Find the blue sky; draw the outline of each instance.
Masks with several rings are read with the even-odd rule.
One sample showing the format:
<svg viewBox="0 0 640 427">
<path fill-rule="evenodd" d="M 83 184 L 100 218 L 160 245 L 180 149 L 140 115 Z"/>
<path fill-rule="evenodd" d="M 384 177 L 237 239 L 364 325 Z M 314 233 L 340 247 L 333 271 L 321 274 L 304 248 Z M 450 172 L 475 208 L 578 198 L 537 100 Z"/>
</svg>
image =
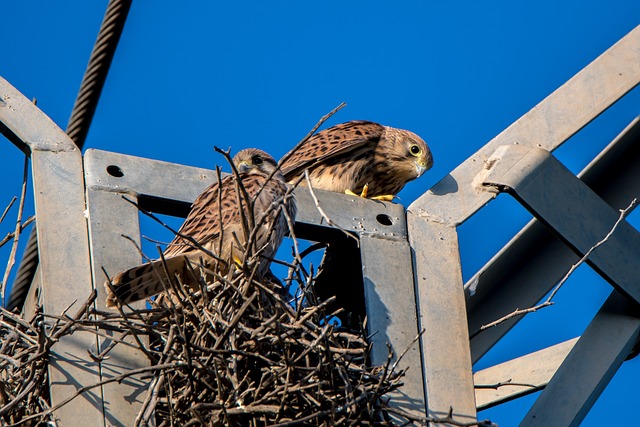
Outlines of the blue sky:
<svg viewBox="0 0 640 427">
<path fill-rule="evenodd" d="M 636 0 L 607 1 L 467 2 L 268 2 L 134 1 L 85 146 L 207 168 L 224 162 L 213 150 L 213 145 L 238 149 L 250 146 L 262 148 L 278 158 L 304 136 L 320 117 L 343 101 L 349 104 L 326 125 L 354 119 L 371 120 L 417 132 L 431 145 L 436 163 L 431 171 L 402 190 L 400 202 L 406 206 L 446 174 L 640 23 L 640 3 Z M 4 41 L 0 63 L 0 75 L 30 98 L 37 98 L 39 107 L 64 130 L 107 4 L 106 0 L 57 2 L 39 1 L 6 2 L 2 7 Z M 609 293 L 610 287 L 587 267 L 582 267 L 560 292 L 554 306 L 529 317 L 477 365 L 485 367 L 579 335 Z M 530 216 L 510 198 L 501 197 L 459 228 L 464 278 L 469 278 L 527 222 Z M 640 90 L 635 90 L 559 149 L 555 154 L 576 174 L 640 111 Z M 634 359 L 623 366 L 582 425 L 598 426 L 604 418 L 611 425 L 627 425 L 633 416 L 634 392 L 640 375 L 640 362 Z M 3 184 L 0 188 L 0 207 L 20 192 L 22 154 L 5 140 L 0 145 Z M 528 397 L 480 414 L 506 426 L 516 425 L 534 400 Z M 0 236 L 11 230 L 11 220 L 0 225 Z M 0 259 L 6 259 L 8 247 L 0 248 Z M 629 220 L 638 228 L 636 213 Z"/>
</svg>

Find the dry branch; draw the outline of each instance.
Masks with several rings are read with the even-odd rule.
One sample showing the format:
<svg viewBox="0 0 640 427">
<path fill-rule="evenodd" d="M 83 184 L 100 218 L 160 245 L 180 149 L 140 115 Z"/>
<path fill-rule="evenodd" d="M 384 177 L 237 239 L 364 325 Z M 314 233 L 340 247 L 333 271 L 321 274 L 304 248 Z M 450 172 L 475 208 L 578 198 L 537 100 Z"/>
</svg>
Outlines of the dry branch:
<svg viewBox="0 0 640 427">
<path fill-rule="evenodd" d="M 485 330 L 503 323 L 512 318 L 534 312 L 554 304 L 553 299 L 560 289 L 578 267 L 588 260 L 593 251 L 609 240 L 619 225 L 634 206 L 638 199 L 633 199 L 627 208 L 619 210 L 619 216 L 607 234 L 584 254 L 579 261 L 572 265 L 565 275 L 558 283 L 551 292 L 545 301 L 534 306 L 524 309 L 517 309 L 510 313 L 490 323 L 483 325 L 469 337 L 472 339 L 480 333 Z"/>
<path fill-rule="evenodd" d="M 91 389 L 132 376 L 148 379 L 149 387 L 144 394 L 142 407 L 134 425 L 294 425 L 393 425 L 382 409 L 389 399 L 384 396 L 402 386 L 402 373 L 389 363 L 384 367 L 368 366 L 370 347 L 360 331 L 337 330 L 327 321 L 333 313 L 325 313 L 326 304 L 311 305 L 300 301 L 317 301 L 316 295 L 306 295 L 292 304 L 279 285 L 255 280 L 253 269 L 237 269 L 227 276 L 193 265 L 194 278 L 203 286 L 187 287 L 174 277 L 167 277 L 171 293 L 179 297 L 165 298 L 151 309 L 108 312 L 92 309 L 95 294 L 72 316 L 64 312 L 55 316 L 39 314 L 31 324 L 4 310 L 0 312 L 0 425 L 18 425 L 27 421 L 38 423 L 51 421 L 55 410 Z M 63 337 L 78 331 L 93 333 L 102 338 L 108 335 L 113 343 L 90 357 L 97 363 L 109 357 L 110 351 L 121 346 L 138 349 L 140 358 L 148 360 L 149 366 L 125 371 L 94 384 L 87 384 L 55 407 L 49 407 L 47 392 L 47 357 L 52 346 Z M 305 293 L 312 293 L 314 278 L 306 274 L 298 263 L 293 279 Z M 245 264 L 255 266 L 260 251 L 258 247 Z M 251 223 L 259 225 L 263 218 L 251 218 Z M 281 205 L 269 209 L 282 209 Z"/>
</svg>

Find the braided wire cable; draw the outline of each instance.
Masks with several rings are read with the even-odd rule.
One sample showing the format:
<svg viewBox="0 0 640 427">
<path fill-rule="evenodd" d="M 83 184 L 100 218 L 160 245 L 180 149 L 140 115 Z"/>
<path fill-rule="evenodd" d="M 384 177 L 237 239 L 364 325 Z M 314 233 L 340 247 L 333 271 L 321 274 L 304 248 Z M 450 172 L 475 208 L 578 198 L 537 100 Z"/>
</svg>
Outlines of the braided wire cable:
<svg viewBox="0 0 640 427">
<path fill-rule="evenodd" d="M 132 0 L 110 0 L 108 5 L 77 96 L 67 126 L 66 133 L 81 150 L 83 147 L 114 55 L 129 12 Z M 6 309 L 20 308 L 24 304 L 39 263 L 36 227 L 34 223 L 32 228 L 6 304 Z"/>
<path fill-rule="evenodd" d="M 131 5 L 131 0 L 111 0 L 109 3 L 83 78 L 67 127 L 66 132 L 79 148 L 83 147 L 105 81 Z"/>
</svg>

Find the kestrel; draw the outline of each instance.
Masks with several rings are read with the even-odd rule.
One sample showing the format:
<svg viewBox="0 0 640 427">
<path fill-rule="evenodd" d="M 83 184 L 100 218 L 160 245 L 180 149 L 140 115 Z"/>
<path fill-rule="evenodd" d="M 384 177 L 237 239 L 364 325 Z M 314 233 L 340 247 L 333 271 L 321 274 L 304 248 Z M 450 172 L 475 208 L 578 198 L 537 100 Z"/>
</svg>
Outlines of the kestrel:
<svg viewBox="0 0 640 427">
<path fill-rule="evenodd" d="M 410 181 L 419 177 L 433 165 L 432 153 L 426 143 L 417 135 L 409 131 L 390 127 L 367 121 L 352 121 L 337 125 L 317 133 L 296 149 L 290 157 L 284 161 L 281 167 L 286 180 L 290 183 L 303 174 L 305 169 L 309 169 L 309 177 L 313 188 L 362 196 L 384 200 L 390 200 Z M 302 179 L 301 184 L 306 186 L 306 181 Z"/>
<path fill-rule="evenodd" d="M 290 188 L 279 170 L 269 179 L 276 168 L 276 162 L 271 156 L 261 150 L 249 148 L 238 152 L 233 160 L 249 199 L 253 204 L 253 215 L 242 191 L 238 195 L 236 179 L 233 175 L 226 176 L 218 183 L 212 184 L 196 199 L 185 221 L 176 236 L 163 253 L 169 277 L 179 276 L 184 282 L 189 283 L 190 265 L 194 267 L 202 264 L 210 269 L 218 263 L 220 273 L 225 275 L 234 263 L 242 264 L 247 242 L 247 235 L 251 236 L 251 228 L 246 235 L 243 221 L 251 222 L 251 217 L 257 229 L 250 253 L 258 257 L 257 278 L 261 278 L 269 273 L 269 265 L 288 229 L 284 209 L 293 221 L 297 212 L 294 196 L 286 191 Z M 110 307 L 143 299 L 169 289 L 168 278 L 161 260 L 156 260 L 119 273 L 104 284 L 107 290 L 106 306 Z M 239 208 L 241 203 L 245 220 Z"/>
</svg>

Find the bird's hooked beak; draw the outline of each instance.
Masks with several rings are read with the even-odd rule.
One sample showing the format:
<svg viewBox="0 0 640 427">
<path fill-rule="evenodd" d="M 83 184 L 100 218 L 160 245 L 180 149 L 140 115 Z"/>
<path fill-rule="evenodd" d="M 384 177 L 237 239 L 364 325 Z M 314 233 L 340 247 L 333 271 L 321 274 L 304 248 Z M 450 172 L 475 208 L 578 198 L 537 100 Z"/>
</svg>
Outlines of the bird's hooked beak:
<svg viewBox="0 0 640 427">
<path fill-rule="evenodd" d="M 426 153 L 426 154 L 415 160 L 415 167 L 416 173 L 418 178 L 433 166 L 433 158 L 430 152 Z"/>
<path fill-rule="evenodd" d="M 244 173 L 250 170 L 251 169 L 251 165 L 246 161 L 241 161 L 237 166 L 237 167 L 239 173 Z"/>
</svg>

